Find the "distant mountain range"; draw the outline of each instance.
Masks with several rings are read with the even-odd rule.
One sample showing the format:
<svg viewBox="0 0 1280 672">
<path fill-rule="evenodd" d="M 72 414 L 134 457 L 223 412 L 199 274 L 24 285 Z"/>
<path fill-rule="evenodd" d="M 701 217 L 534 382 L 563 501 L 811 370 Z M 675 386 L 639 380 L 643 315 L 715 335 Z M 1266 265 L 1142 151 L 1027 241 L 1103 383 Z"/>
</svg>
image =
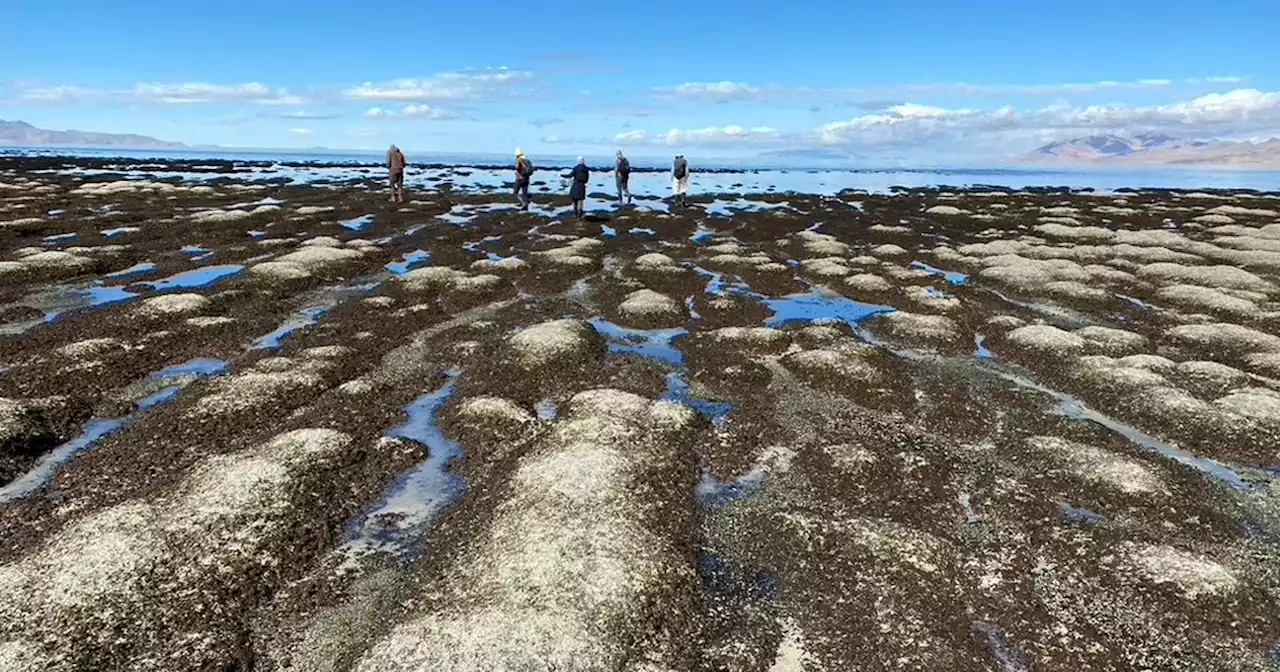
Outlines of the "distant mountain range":
<svg viewBox="0 0 1280 672">
<path fill-rule="evenodd" d="M 1034 151 L 1025 159 L 1033 163 L 1064 164 L 1080 163 L 1099 165 L 1189 165 L 1247 168 L 1280 168 L 1280 138 L 1260 142 L 1210 140 L 1206 141 L 1181 139 L 1162 134 L 1146 133 L 1129 136 L 1111 135 L 1095 135 L 1047 144 Z"/>
<path fill-rule="evenodd" d="M 8 121 L 0 120 L 0 146 L 39 147 L 121 148 L 134 149 L 183 149 L 188 147 L 182 143 L 165 141 L 143 135 L 88 132 L 73 130 L 56 131 L 38 128 L 22 121 Z"/>
</svg>

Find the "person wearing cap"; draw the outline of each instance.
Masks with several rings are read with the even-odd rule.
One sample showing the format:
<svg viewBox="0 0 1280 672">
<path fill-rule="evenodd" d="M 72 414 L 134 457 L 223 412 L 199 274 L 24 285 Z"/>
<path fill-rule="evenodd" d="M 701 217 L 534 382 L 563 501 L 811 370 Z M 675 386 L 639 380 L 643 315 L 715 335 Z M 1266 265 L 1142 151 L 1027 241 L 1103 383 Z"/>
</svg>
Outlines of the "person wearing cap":
<svg viewBox="0 0 1280 672">
<path fill-rule="evenodd" d="M 624 194 L 626 198 L 626 203 L 630 204 L 632 200 L 631 194 L 629 190 L 629 178 L 631 171 L 631 167 L 628 160 L 620 149 L 617 154 L 615 174 L 618 198 L 619 205 L 623 202 Z"/>
<path fill-rule="evenodd" d="M 516 148 L 515 183 L 514 194 L 521 210 L 527 210 L 531 201 L 529 193 L 530 180 L 534 170 L 532 163 L 521 148 Z"/>
<path fill-rule="evenodd" d="M 396 145 L 392 144 L 388 150 L 387 159 L 389 170 L 389 177 L 392 190 L 391 202 L 403 202 L 403 192 L 405 171 L 407 164 L 406 158 L 400 149 Z"/>
<path fill-rule="evenodd" d="M 573 205 L 574 216 L 580 218 L 585 215 L 585 201 L 590 174 L 584 157 L 578 157 L 577 163 L 564 178 L 572 180 L 570 195 Z"/>
<path fill-rule="evenodd" d="M 688 163 L 683 155 L 678 155 L 674 158 L 672 176 L 673 192 L 676 202 L 679 206 L 684 207 L 687 203 L 687 196 L 689 188 L 689 170 Z"/>
</svg>

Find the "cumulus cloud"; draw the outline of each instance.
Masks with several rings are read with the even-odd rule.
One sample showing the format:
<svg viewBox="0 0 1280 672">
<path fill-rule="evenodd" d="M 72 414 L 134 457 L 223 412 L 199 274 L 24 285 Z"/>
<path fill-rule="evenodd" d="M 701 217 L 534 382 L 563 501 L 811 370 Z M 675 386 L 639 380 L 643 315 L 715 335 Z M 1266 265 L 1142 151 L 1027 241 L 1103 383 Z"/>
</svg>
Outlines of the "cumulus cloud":
<svg viewBox="0 0 1280 672">
<path fill-rule="evenodd" d="M 1164 78 L 1146 78 L 1128 82 L 1102 81 L 1098 82 L 1015 85 L 998 85 L 959 83 L 933 83 L 870 88 L 818 88 L 771 85 L 757 85 L 732 81 L 710 82 L 691 82 L 672 87 L 661 87 L 653 90 L 654 97 L 665 100 L 682 100 L 707 102 L 762 101 L 796 98 L 890 98 L 912 96 L 958 95 L 979 96 L 1047 96 L 1076 95 L 1114 91 L 1163 89 L 1175 85 L 1175 80 Z M 1244 79 L 1232 76 L 1228 77 L 1208 77 L 1183 80 L 1188 85 L 1216 85 L 1239 84 Z"/>
<path fill-rule="evenodd" d="M 663 145 L 668 146 L 691 145 L 720 145 L 740 143 L 750 143 L 765 144 L 783 139 L 783 134 L 776 129 L 768 127 L 747 128 L 735 125 L 720 127 L 710 127 L 698 129 L 671 129 L 662 133 L 651 134 L 640 128 L 617 134 L 614 138 L 615 143 L 627 145 Z"/>
<path fill-rule="evenodd" d="M 367 101 L 416 103 L 442 101 L 462 101 L 513 95 L 521 91 L 523 87 L 535 79 L 532 72 L 497 68 L 474 71 L 442 73 L 426 78 L 407 78 L 384 83 L 369 82 L 343 90 L 343 96 L 351 100 Z"/>
<path fill-rule="evenodd" d="M 176 105 L 210 104 L 217 103 L 244 103 L 277 106 L 296 106 L 306 104 L 305 99 L 282 88 L 274 88 L 255 82 L 225 85 L 201 83 L 180 83 L 174 84 L 140 83 L 129 89 L 104 89 L 67 85 L 42 87 L 36 86 L 25 86 L 18 89 L 17 94 L 20 99 L 33 102 L 52 103 L 72 103 L 88 101 L 110 101 Z"/>
<path fill-rule="evenodd" d="M 1043 137 L 1060 135 L 1147 131 L 1157 131 L 1180 137 L 1195 137 L 1280 132 L 1280 93 L 1238 88 L 1229 92 L 1204 95 L 1189 101 L 1153 106 L 1104 105 L 1074 106 L 1061 104 L 1022 112 L 1008 106 L 988 110 L 954 109 L 908 104 L 894 106 L 884 111 L 826 124 L 817 130 L 816 140 L 827 145 L 851 144 L 882 145 L 918 143 L 941 136 L 960 137 L 969 135 L 1013 132 L 1038 133 Z"/>
<path fill-rule="evenodd" d="M 441 108 L 423 104 L 410 104 L 397 109 L 385 108 L 376 106 L 369 109 L 363 114 L 366 118 L 376 120 L 443 120 L 457 118 L 454 114 Z"/>
<path fill-rule="evenodd" d="M 329 120 L 338 119 L 340 115 L 329 113 L 317 113 L 305 111 L 295 111 L 274 115 L 281 119 L 304 120 Z"/>
</svg>

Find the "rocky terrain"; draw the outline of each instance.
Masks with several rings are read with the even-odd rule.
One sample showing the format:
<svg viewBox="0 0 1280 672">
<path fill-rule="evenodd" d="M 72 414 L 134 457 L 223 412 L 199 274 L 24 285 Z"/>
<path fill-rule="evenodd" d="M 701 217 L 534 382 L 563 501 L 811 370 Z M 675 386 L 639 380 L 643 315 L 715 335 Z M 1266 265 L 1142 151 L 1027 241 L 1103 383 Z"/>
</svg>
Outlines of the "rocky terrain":
<svg viewBox="0 0 1280 672">
<path fill-rule="evenodd" d="M 494 189 L 455 188 L 456 171 L 440 171 L 404 205 L 390 204 L 374 173 L 316 185 L 237 174 L 165 178 L 10 159 L 0 164 L 0 670 L 464 671 L 468 670 L 769 671 L 1275 670 L 1280 660 L 1280 197 L 1252 192 L 1072 192 L 1062 189 L 700 194 L 682 211 L 648 195 L 622 210 L 600 197 L 583 222 L 570 218 L 568 198 L 542 193 L 531 212 L 515 212 Z"/>
</svg>

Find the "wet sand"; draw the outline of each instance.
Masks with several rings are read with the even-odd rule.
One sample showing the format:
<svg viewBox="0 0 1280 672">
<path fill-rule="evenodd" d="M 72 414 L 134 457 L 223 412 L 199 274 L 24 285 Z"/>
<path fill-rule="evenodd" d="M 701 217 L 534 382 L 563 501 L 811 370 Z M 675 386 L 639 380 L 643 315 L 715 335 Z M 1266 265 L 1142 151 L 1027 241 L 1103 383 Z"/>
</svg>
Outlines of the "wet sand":
<svg viewBox="0 0 1280 672">
<path fill-rule="evenodd" d="M 441 169 L 403 205 L 389 203 L 376 174 L 309 186 L 196 164 L 132 169 L 216 174 L 200 181 L 111 175 L 109 161 L 0 160 L 0 554 L 0 670 L 494 670 L 1274 670 L 1280 641 L 1280 483 L 1280 197 L 1255 192 L 1089 192 L 996 189 L 697 195 L 684 211 L 649 197 L 622 211 L 599 197 L 585 221 L 572 220 L 568 198 L 541 193 L 531 213 L 515 212 L 505 192 L 450 183 L 463 169 Z"/>
</svg>

